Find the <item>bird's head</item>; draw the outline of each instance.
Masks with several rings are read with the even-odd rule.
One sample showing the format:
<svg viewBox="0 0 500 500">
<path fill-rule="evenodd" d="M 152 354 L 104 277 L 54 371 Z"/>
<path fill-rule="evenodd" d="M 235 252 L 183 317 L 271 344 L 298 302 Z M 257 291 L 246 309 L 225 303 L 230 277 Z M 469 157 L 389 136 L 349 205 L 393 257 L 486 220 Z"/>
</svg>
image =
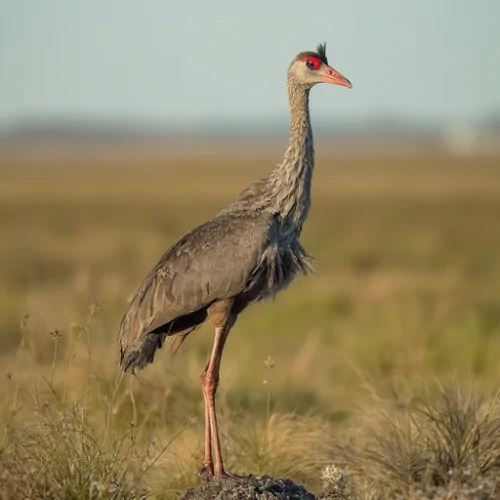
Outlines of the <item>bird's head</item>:
<svg viewBox="0 0 500 500">
<path fill-rule="evenodd" d="M 310 88 L 318 83 L 327 83 L 352 88 L 352 83 L 328 64 L 326 53 L 326 43 L 318 45 L 316 52 L 301 52 L 295 57 L 290 66 L 288 72 L 289 77 L 298 85 Z"/>
</svg>

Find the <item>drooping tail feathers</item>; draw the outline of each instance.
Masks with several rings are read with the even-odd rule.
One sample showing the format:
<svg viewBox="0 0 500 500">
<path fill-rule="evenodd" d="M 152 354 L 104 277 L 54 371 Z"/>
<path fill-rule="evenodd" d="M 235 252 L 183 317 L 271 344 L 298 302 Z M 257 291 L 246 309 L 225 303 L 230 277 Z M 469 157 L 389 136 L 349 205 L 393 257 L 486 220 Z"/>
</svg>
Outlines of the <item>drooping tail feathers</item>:
<svg viewBox="0 0 500 500">
<path fill-rule="evenodd" d="M 157 349 L 162 347 L 166 337 L 166 334 L 156 333 L 150 333 L 145 336 L 139 346 L 128 346 L 123 342 L 120 343 L 120 364 L 123 368 L 125 372 L 129 370 L 135 371 L 139 369 L 143 369 L 148 363 L 152 363 Z"/>
<path fill-rule="evenodd" d="M 166 341 L 168 344 L 167 352 L 169 356 L 174 356 L 188 335 L 196 328 L 196 326 L 185 331 L 169 336 L 164 333 L 158 333 L 152 332 L 146 335 L 142 343 L 139 348 L 125 345 L 122 341 L 120 344 L 120 364 L 125 372 L 130 370 L 134 372 L 143 368 L 148 364 L 153 362 L 156 351 L 161 348 Z"/>
</svg>

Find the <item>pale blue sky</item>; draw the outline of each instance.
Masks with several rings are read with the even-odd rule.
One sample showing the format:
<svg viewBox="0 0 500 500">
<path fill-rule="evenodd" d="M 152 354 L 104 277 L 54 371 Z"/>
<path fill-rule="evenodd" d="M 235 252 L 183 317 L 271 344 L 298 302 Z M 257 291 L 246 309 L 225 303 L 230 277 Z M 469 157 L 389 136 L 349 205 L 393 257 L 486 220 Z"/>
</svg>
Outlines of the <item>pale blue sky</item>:
<svg viewBox="0 0 500 500">
<path fill-rule="evenodd" d="M 313 1 L 281 0 L 181 0 L 0 0 L 0 125 L 13 124 L 24 118 L 81 118 L 93 120 L 122 120 L 129 124 L 195 123 L 212 118 L 239 120 L 271 120 L 286 117 L 285 72 L 290 61 L 298 51 L 314 49 L 318 42 L 327 41 L 329 62 L 353 82 L 354 90 L 324 86 L 314 90 L 312 100 L 313 113 L 322 120 L 363 119 L 384 113 L 409 116 L 418 119 L 475 119 L 500 106 L 500 0 L 317 0 Z"/>
</svg>

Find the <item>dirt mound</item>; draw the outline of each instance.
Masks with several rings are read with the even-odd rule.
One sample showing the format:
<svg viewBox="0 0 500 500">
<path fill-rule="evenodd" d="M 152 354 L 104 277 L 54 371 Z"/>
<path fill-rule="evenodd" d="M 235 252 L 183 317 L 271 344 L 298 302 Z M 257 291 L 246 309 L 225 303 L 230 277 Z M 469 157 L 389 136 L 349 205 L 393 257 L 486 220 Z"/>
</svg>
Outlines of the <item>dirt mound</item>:
<svg viewBox="0 0 500 500">
<path fill-rule="evenodd" d="M 229 479 L 225 478 L 212 481 L 203 480 L 199 485 L 184 492 L 179 500 L 279 500 L 315 500 L 315 496 L 310 493 L 303 487 L 287 479 L 275 478 L 267 476 L 258 477 L 256 476 L 251 476 L 241 479 Z"/>
<path fill-rule="evenodd" d="M 209 481 L 206 476 L 201 476 L 201 483 L 196 487 L 186 490 L 181 496 L 179 500 L 348 500 L 351 491 L 346 473 L 334 465 L 330 465 L 324 469 L 322 476 L 323 486 L 323 491 L 317 498 L 302 486 L 288 479 L 280 478 L 273 478 L 269 476 L 250 476 L 239 479 L 229 479 L 225 478 L 217 480 Z"/>
</svg>

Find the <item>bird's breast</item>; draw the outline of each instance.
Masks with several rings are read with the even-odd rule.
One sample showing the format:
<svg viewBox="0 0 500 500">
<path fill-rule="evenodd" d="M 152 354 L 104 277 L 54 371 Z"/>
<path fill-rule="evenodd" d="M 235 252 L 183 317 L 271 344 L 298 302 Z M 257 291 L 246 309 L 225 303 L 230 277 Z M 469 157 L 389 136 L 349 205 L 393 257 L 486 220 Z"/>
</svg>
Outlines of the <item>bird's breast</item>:
<svg viewBox="0 0 500 500">
<path fill-rule="evenodd" d="M 270 245 L 265 252 L 261 261 L 252 275 L 247 286 L 247 290 L 252 294 L 252 300 L 265 300 L 273 297 L 288 286 L 298 274 L 306 274 L 312 271 L 312 267 L 309 263 L 310 258 L 303 249 L 298 241 L 292 237 L 288 238 L 281 234 L 282 238 Z"/>
</svg>

